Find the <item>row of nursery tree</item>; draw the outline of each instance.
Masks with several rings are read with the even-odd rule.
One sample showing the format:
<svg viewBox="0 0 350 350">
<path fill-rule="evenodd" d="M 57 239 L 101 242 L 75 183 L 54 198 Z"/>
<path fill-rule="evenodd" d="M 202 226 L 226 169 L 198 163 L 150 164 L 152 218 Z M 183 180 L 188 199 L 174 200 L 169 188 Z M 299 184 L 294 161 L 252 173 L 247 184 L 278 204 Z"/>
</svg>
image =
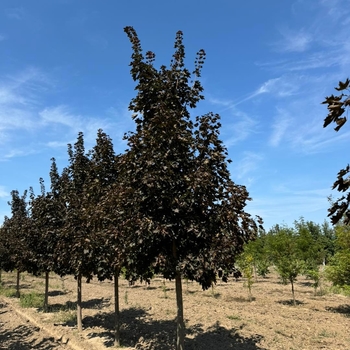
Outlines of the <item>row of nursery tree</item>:
<svg viewBox="0 0 350 350">
<path fill-rule="evenodd" d="M 129 280 L 150 279 L 156 272 L 175 282 L 177 309 L 177 350 L 184 349 L 184 325 L 182 295 L 182 278 L 198 282 L 205 290 L 216 282 L 216 272 L 219 267 L 226 271 L 232 270 L 237 256 L 241 252 L 245 243 L 256 237 L 261 220 L 252 218 L 245 210 L 246 203 L 250 198 L 245 186 L 235 184 L 232 180 L 228 168 L 227 150 L 220 139 L 220 116 L 210 113 L 194 118 L 189 113 L 203 97 L 203 88 L 199 80 L 205 57 L 203 49 L 198 52 L 192 73 L 184 66 L 185 55 L 182 31 L 177 32 L 172 59 L 169 68 L 162 66 L 158 69 L 154 67 L 155 53 L 148 52 L 144 55 L 137 35 L 133 27 L 126 27 L 125 31 L 132 45 L 131 75 L 136 84 L 136 97 L 132 99 L 129 107 L 136 125 L 136 130 L 125 135 L 128 148 L 123 154 L 115 155 L 111 139 L 100 129 L 96 144 L 89 152 L 85 150 L 83 133 L 79 134 L 76 143 L 68 146 L 68 164 L 60 173 L 53 158 L 50 173 L 50 191 L 45 188 L 44 181 L 40 179 L 41 193 L 37 195 L 30 189 L 22 195 L 17 190 L 11 193 L 11 217 L 5 219 L 1 228 L 0 245 L 1 269 L 46 274 L 45 303 L 47 308 L 48 276 L 51 271 L 61 275 L 74 275 L 77 280 L 78 329 L 82 330 L 81 297 L 82 279 L 90 280 L 94 277 L 101 281 L 114 278 L 115 283 L 116 345 L 120 344 L 119 326 L 118 279 L 122 269 Z"/>
<path fill-rule="evenodd" d="M 313 272 L 319 263 L 331 261 L 343 253 L 336 248 L 333 232 L 326 224 L 322 227 L 300 220 L 293 229 L 277 226 L 267 234 L 263 234 L 261 218 L 254 218 L 244 210 L 250 198 L 245 186 L 234 184 L 228 169 L 227 150 L 220 139 L 220 116 L 213 113 L 193 117 L 190 113 L 204 97 L 200 77 L 206 54 L 202 49 L 197 54 L 193 71 L 189 71 L 184 64 L 185 54 L 182 31 L 177 32 L 174 46 L 175 50 L 169 67 L 154 68 L 155 54 L 149 51 L 143 54 L 138 36 L 132 27 L 126 27 L 125 31 L 132 46 L 131 75 L 136 84 L 136 95 L 128 105 L 136 125 L 135 131 L 126 134 L 127 150 L 122 154 L 116 155 L 110 138 L 102 130 L 98 131 L 96 145 L 89 151 L 85 150 L 83 133 L 79 133 L 76 143 L 68 146 L 68 165 L 60 172 L 53 157 L 50 172 L 50 189 L 45 188 L 44 181 L 40 178 L 41 192 L 36 195 L 32 189 L 21 194 L 15 190 L 11 192 L 11 217 L 6 217 L 0 231 L 0 269 L 7 271 L 15 270 L 22 272 L 46 275 L 45 294 L 45 309 L 48 305 L 48 281 L 50 271 L 62 275 L 73 275 L 77 280 L 77 329 L 82 330 L 82 279 L 115 279 L 115 344 L 120 345 L 118 290 L 118 279 L 122 270 L 130 281 L 151 279 L 154 274 L 161 274 L 166 278 L 175 281 L 177 312 L 177 350 L 184 350 L 184 324 L 182 294 L 182 278 L 198 282 L 205 290 L 216 283 L 218 269 L 223 271 L 222 279 L 227 280 L 228 273 L 233 270 L 238 258 L 243 269 L 246 261 L 256 260 L 257 271 L 265 271 L 272 262 L 281 273 L 282 278 L 292 283 L 303 267 Z M 340 199 L 335 205 L 331 214 L 350 217 L 346 204 Z M 332 94 L 328 101 L 332 113 L 335 98 Z M 342 178 L 344 171 L 339 174 L 338 182 L 344 188 Z M 339 112 L 328 123 L 339 120 Z"/>
<path fill-rule="evenodd" d="M 246 284 L 251 297 L 251 286 L 257 276 L 266 276 L 272 267 L 277 271 L 283 283 L 291 285 L 293 300 L 295 305 L 294 283 L 299 275 L 305 275 L 311 280 L 316 293 L 318 287 L 321 287 L 321 283 L 324 278 L 330 281 L 336 286 L 349 291 L 350 285 L 350 227 L 340 221 L 333 229 L 326 220 L 322 225 L 302 219 L 295 221 L 293 227 L 275 225 L 266 233 L 261 231 L 257 239 L 246 244 L 243 252 L 239 257 L 237 262 L 247 280 Z"/>
</svg>

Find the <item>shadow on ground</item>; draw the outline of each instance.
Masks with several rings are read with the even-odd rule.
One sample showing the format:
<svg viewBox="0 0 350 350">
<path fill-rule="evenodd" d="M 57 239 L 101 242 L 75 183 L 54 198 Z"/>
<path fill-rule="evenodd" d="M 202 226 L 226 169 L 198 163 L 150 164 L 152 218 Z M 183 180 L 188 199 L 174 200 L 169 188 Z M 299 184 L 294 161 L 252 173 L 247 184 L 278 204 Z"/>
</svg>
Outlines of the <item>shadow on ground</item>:
<svg viewBox="0 0 350 350">
<path fill-rule="evenodd" d="M 338 313 L 342 314 L 346 317 L 349 317 L 350 319 L 350 305 L 346 304 L 335 307 L 327 307 L 325 308 L 326 310 L 334 313 Z"/>
<path fill-rule="evenodd" d="M 52 296 L 50 297 L 65 295 L 68 293 L 63 291 L 57 290 L 52 290 L 54 291 L 49 291 L 48 294 L 49 297 Z"/>
<path fill-rule="evenodd" d="M 38 336 L 40 332 L 40 328 L 31 326 L 20 325 L 12 329 L 7 329 L 5 324 L 0 324 L 0 350 L 32 350 L 30 349 L 39 350 L 49 350 L 58 348 L 53 337 L 47 337 L 43 338 Z"/>
<path fill-rule="evenodd" d="M 142 350 L 168 350 L 175 349 L 176 335 L 176 321 L 172 320 L 160 321 L 152 319 L 145 310 L 136 308 L 131 308 L 120 312 L 121 327 L 120 329 L 122 345 Z M 204 330 L 202 325 L 200 324 L 186 329 L 185 348 L 189 350 L 205 350 L 209 349 L 214 350 L 232 349 L 251 350 L 265 350 L 257 344 L 264 338 L 260 335 L 255 335 L 251 337 L 244 337 L 240 335 L 238 329 L 233 329 L 229 330 L 217 324 L 212 325 L 209 329 Z M 83 321 L 85 327 L 100 327 L 101 332 L 92 332 L 88 334 L 89 339 L 98 337 L 102 339 L 105 347 L 112 347 L 114 340 L 114 313 L 102 313 L 93 317 L 85 317 Z"/>
<path fill-rule="evenodd" d="M 295 300 L 295 305 L 294 302 L 291 298 L 291 300 L 280 300 L 276 302 L 283 305 L 292 306 L 303 305 L 306 303 L 304 302 L 299 300 Z"/>
<path fill-rule="evenodd" d="M 110 305 L 110 299 L 102 298 L 98 298 L 100 299 L 92 299 L 85 301 L 82 302 L 82 308 L 87 309 L 95 309 L 100 310 Z M 62 303 L 50 304 L 48 308 L 49 312 L 55 312 L 72 310 L 76 310 L 77 308 L 77 302 L 67 301 L 66 303 Z"/>
</svg>

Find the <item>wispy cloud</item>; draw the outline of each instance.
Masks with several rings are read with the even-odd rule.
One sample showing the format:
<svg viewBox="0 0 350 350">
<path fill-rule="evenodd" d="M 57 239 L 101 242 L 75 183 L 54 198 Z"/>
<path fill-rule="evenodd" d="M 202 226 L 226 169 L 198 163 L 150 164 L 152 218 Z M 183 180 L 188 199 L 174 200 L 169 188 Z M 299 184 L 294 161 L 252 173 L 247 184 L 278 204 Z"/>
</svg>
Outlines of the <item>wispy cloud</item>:
<svg viewBox="0 0 350 350">
<path fill-rule="evenodd" d="M 314 154 L 327 151 L 330 151 L 331 147 L 338 146 L 343 142 L 347 142 L 350 138 L 350 131 L 345 132 L 341 133 L 337 133 L 330 131 L 324 131 L 319 128 L 318 132 L 314 132 L 313 130 L 300 129 L 298 133 L 294 133 L 294 137 L 291 142 L 295 150 L 308 154 Z"/>
<path fill-rule="evenodd" d="M 9 197 L 10 194 L 9 193 L 6 189 L 5 187 L 0 185 L 0 198 L 5 198 Z"/>
<path fill-rule="evenodd" d="M 331 193 L 331 188 L 322 188 L 310 190 L 295 190 L 285 187 L 270 192 L 268 197 L 256 196 L 252 192 L 253 201 L 248 203 L 247 208 L 252 215 L 259 215 L 263 217 L 265 223 L 264 227 L 268 230 L 275 224 L 282 224 L 284 223 L 291 227 L 294 221 L 303 216 L 307 220 L 319 222 L 319 217 L 327 218 L 328 212 L 328 203 L 327 198 Z"/>
<path fill-rule="evenodd" d="M 349 53 L 350 51 L 347 44 L 343 43 L 341 47 L 326 51 L 320 50 L 308 54 L 303 56 L 292 59 L 288 58 L 281 60 L 276 60 L 269 62 L 257 62 L 256 64 L 261 67 L 267 69 L 277 72 L 293 72 L 314 70 L 333 67 L 341 67 L 350 62 Z"/>
<path fill-rule="evenodd" d="M 0 42 L 6 40 L 7 38 L 5 35 L 1 34 L 0 35 Z"/>
<path fill-rule="evenodd" d="M 299 88 L 301 84 L 300 76 L 292 75 L 287 75 L 283 75 L 279 77 L 270 79 L 265 82 L 259 86 L 256 90 L 242 97 L 237 99 L 233 102 L 225 102 L 222 104 L 228 108 L 232 108 L 249 101 L 262 95 L 272 95 L 276 97 L 281 98 L 289 97 L 295 95 L 299 92 Z M 213 103 L 220 104 L 220 100 L 214 99 L 209 100 Z"/>
<path fill-rule="evenodd" d="M 271 146 L 275 147 L 279 145 L 287 131 L 288 128 L 291 124 L 291 117 L 290 117 L 288 112 L 284 110 L 278 108 L 277 112 L 277 116 L 275 116 L 274 121 L 272 125 L 272 134 L 271 134 L 269 142 Z"/>
<path fill-rule="evenodd" d="M 70 112 L 66 106 L 61 105 L 59 106 L 45 108 L 43 111 L 39 112 L 40 118 L 41 116 L 43 124 L 60 124 L 66 126 L 75 130 L 79 130 L 81 125 L 81 115 L 75 115 Z"/>
<path fill-rule="evenodd" d="M 277 50 L 284 58 L 271 62 L 259 63 L 257 64 L 276 71 L 286 71 L 293 72 L 297 71 L 318 70 L 325 68 L 334 67 L 342 68 L 350 63 L 350 46 L 348 38 L 349 28 L 348 28 L 350 9 L 348 0 L 334 0 L 332 1 L 323 0 L 316 2 L 304 2 L 298 9 L 297 16 L 306 16 L 305 11 L 309 14 L 308 19 L 308 23 L 305 27 L 297 29 L 284 28 L 279 30 L 281 38 L 270 45 Z"/>
<path fill-rule="evenodd" d="M 95 118 L 91 116 L 84 116 L 72 112 L 68 106 L 59 105 L 54 107 L 48 107 L 38 113 L 41 119 L 41 124 L 51 131 L 53 136 L 57 138 L 49 141 L 46 145 L 51 148 L 57 147 L 58 148 L 65 146 L 69 143 L 75 143 L 78 132 L 83 132 L 86 145 L 86 147 L 91 147 L 95 142 L 98 128 L 108 132 L 112 125 L 108 119 L 99 118 Z"/>
<path fill-rule="evenodd" d="M 238 105 L 233 101 L 220 99 L 211 97 L 209 100 L 210 103 L 223 107 L 219 112 L 223 119 L 222 121 L 223 127 L 221 131 L 224 143 L 228 147 L 232 146 L 243 140 L 247 139 L 250 135 L 258 132 L 259 124 L 257 120 L 253 117 L 240 110 L 236 106 Z"/>
<path fill-rule="evenodd" d="M 298 31 L 287 29 L 280 29 L 280 33 L 283 38 L 273 45 L 278 51 L 289 52 L 287 53 L 294 52 L 303 52 L 309 49 L 313 40 L 312 35 L 304 29 L 296 30 Z"/>
<path fill-rule="evenodd" d="M 46 87 L 46 82 L 42 73 L 32 67 L 16 74 L 4 77 L 0 77 L 0 129 L 4 138 L 2 142 L 7 141 L 6 137 L 10 131 L 21 129 L 22 130 L 32 130 L 38 127 L 36 120 L 36 115 L 35 111 L 39 102 L 37 96 L 38 92 L 42 92 Z"/>
<path fill-rule="evenodd" d="M 5 12 L 6 16 L 10 19 L 20 20 L 23 19 L 25 12 L 23 7 L 18 7 L 14 8 L 9 8 L 5 10 Z"/>
<path fill-rule="evenodd" d="M 242 158 L 238 160 L 233 162 L 230 166 L 230 170 L 232 174 L 232 178 L 240 181 L 244 180 L 244 184 L 249 187 L 255 182 L 257 175 L 257 170 L 261 164 L 261 163 L 264 158 L 262 154 L 251 152 L 244 152 Z"/>
<path fill-rule="evenodd" d="M 37 153 L 37 151 L 33 149 L 28 149 L 28 147 L 25 148 L 27 149 L 12 149 L 5 153 L 1 159 L 0 157 L 0 161 L 4 161 L 8 160 L 12 158 L 23 157 L 33 154 Z"/>
</svg>

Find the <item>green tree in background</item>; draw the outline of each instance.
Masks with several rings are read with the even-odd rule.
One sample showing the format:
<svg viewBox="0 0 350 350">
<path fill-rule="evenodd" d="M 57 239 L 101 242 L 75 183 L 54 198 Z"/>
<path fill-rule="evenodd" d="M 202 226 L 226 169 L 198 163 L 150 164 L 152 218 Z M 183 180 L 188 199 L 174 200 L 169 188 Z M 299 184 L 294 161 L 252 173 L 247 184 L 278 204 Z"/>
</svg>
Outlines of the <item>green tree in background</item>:
<svg viewBox="0 0 350 350">
<path fill-rule="evenodd" d="M 252 262 L 254 273 L 255 279 L 258 275 L 264 277 L 265 277 L 270 273 L 269 268 L 272 264 L 271 259 L 269 255 L 267 243 L 267 236 L 265 232 L 261 230 L 256 240 L 251 241 L 244 245 L 244 250 L 243 255 L 247 255 L 252 258 Z"/>
<path fill-rule="evenodd" d="M 270 232 L 268 240 L 270 256 L 283 283 L 286 284 L 290 283 L 292 292 L 293 304 L 296 305 L 294 284 L 300 274 L 301 274 L 305 267 L 305 263 L 301 255 L 299 243 L 294 230 L 287 227 L 278 228 L 278 232 Z"/>
<path fill-rule="evenodd" d="M 326 267 L 326 276 L 334 285 L 349 289 L 350 285 L 350 229 L 349 225 L 345 225 L 342 223 L 338 223 L 335 229 L 336 235 L 336 253 L 330 261 L 330 265 Z"/>
</svg>

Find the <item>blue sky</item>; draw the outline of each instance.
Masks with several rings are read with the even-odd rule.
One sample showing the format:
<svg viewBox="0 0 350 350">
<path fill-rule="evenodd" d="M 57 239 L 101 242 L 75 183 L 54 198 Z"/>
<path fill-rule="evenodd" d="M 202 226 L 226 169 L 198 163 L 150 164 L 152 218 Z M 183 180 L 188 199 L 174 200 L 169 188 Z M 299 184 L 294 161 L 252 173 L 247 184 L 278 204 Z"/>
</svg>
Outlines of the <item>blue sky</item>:
<svg viewBox="0 0 350 350">
<path fill-rule="evenodd" d="M 127 148 L 122 138 L 124 133 L 135 128 L 127 105 L 135 94 L 134 85 L 129 72 L 131 46 L 122 28 L 133 25 L 139 35 L 144 51 L 150 50 L 156 52 L 156 64 L 170 64 L 176 30 L 183 30 L 186 52 L 187 66 L 192 69 L 196 51 L 203 48 L 208 53 L 202 77 L 206 98 L 192 114 L 197 115 L 212 111 L 222 116 L 222 138 L 229 151 L 231 176 L 236 183 L 246 185 L 253 200 L 246 208 L 250 213 L 263 216 L 266 230 L 276 223 L 290 225 L 300 217 L 320 223 L 326 219 L 329 195 L 338 170 L 347 164 L 350 134 L 347 124 L 338 134 L 330 127 L 323 129 L 323 120 L 327 113 L 326 106 L 320 104 L 326 96 L 332 94 L 339 80 L 345 80 L 350 74 L 350 44 L 349 40 L 350 0 L 265 0 L 251 0 L 243 1 L 221 0 L 201 2 L 193 0 L 170 2 L 158 0 L 143 1 L 41 0 L 1 0 L 0 6 L 0 221 L 11 212 L 7 203 L 11 189 L 17 189 L 21 193 L 31 185 L 39 193 L 39 178 L 43 176 L 49 188 L 50 157 L 56 157 L 60 170 L 67 165 L 67 143 L 74 143 L 79 131 L 84 132 L 87 150 L 94 146 L 97 130 L 101 128 L 112 137 L 117 154 Z"/>
</svg>

